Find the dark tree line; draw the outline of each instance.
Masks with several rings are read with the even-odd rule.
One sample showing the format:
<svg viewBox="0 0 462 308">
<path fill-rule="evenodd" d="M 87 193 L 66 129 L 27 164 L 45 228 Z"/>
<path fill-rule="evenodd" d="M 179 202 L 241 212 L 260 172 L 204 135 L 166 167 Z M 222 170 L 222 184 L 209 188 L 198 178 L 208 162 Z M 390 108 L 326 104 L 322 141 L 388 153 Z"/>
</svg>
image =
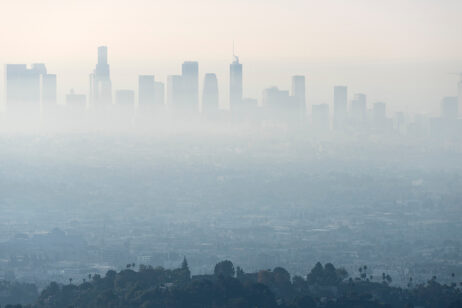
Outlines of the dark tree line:
<svg viewBox="0 0 462 308">
<path fill-rule="evenodd" d="M 80 284 L 71 284 L 61 285 L 53 282 L 42 292 L 34 304 L 26 306 L 5 306 L 9 308 L 133 308 L 138 307 L 145 308 L 156 307 L 175 308 L 247 308 L 262 307 L 299 308 L 382 307 L 442 307 L 455 308 L 462 307 L 462 292 L 456 283 L 449 285 L 440 284 L 436 279 L 407 288 L 391 287 L 391 277 L 385 274 L 375 279 L 367 274 L 367 267 L 361 267 L 358 277 L 350 277 L 346 271 L 329 263 L 324 265 L 317 263 L 305 277 L 299 276 L 291 277 L 288 271 L 281 267 L 247 274 L 241 267 L 236 267 L 228 260 L 217 263 L 212 274 L 191 276 L 186 257 L 178 269 L 167 269 L 142 265 L 136 271 L 133 263 L 121 272 L 109 271 L 103 278 L 99 275 L 89 275 L 87 280 Z"/>
</svg>

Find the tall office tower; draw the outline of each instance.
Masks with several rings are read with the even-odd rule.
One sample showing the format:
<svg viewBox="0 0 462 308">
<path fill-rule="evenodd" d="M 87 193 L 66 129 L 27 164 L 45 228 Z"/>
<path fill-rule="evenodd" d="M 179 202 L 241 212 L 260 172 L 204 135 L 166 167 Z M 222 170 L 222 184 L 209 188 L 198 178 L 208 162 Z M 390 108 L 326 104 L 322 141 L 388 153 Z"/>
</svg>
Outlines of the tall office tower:
<svg viewBox="0 0 462 308">
<path fill-rule="evenodd" d="M 374 121 L 384 121 L 386 118 L 386 104 L 383 102 L 375 102 L 373 106 L 373 115 Z"/>
<path fill-rule="evenodd" d="M 90 76 L 90 100 L 93 108 L 99 111 L 106 109 L 112 102 L 112 84 L 110 78 L 110 68 L 108 63 L 107 50 L 107 46 L 99 46 L 98 49 L 98 61 L 95 68 L 93 72 Z"/>
<path fill-rule="evenodd" d="M 330 126 L 329 111 L 329 105 L 327 104 L 320 104 L 316 105 L 312 105 L 312 124 L 314 129 L 320 131 L 325 131 L 325 132 L 329 131 Z"/>
<path fill-rule="evenodd" d="M 352 119 L 357 122 L 362 122 L 366 120 L 367 99 L 366 95 L 364 94 L 359 93 L 354 95 L 354 99 L 351 103 L 351 109 L 350 111 Z"/>
<path fill-rule="evenodd" d="M 69 93 L 69 94 L 66 95 L 66 109 L 72 114 L 79 114 L 79 115 L 83 114 L 86 108 L 86 107 L 87 102 L 86 95 L 82 94 L 76 94 L 72 88 Z"/>
<path fill-rule="evenodd" d="M 135 103 L 135 92 L 131 90 L 117 90 L 115 94 L 115 101 L 116 105 L 134 107 Z"/>
<path fill-rule="evenodd" d="M 441 118 L 445 119 L 446 120 L 453 120 L 457 119 L 458 115 L 458 98 L 456 97 L 444 97 L 441 103 Z"/>
<path fill-rule="evenodd" d="M 242 105 L 243 95 L 243 70 L 242 65 L 239 61 L 239 57 L 234 56 L 234 61 L 230 65 L 230 72 L 229 99 L 229 103 L 231 111 L 235 111 L 237 109 Z"/>
<path fill-rule="evenodd" d="M 289 91 L 279 90 L 278 87 L 272 87 L 265 89 L 263 92 L 263 103 L 264 107 L 272 111 L 276 111 L 278 112 L 288 108 L 290 99 Z"/>
<path fill-rule="evenodd" d="M 178 75 L 170 75 L 167 79 L 167 107 L 174 111 L 182 110 L 183 101 L 182 78 L 182 76 Z"/>
<path fill-rule="evenodd" d="M 347 118 L 347 87 L 345 86 L 335 86 L 334 89 L 334 119 L 333 123 L 334 125 L 334 129 L 339 130 L 343 129 L 345 127 Z"/>
<path fill-rule="evenodd" d="M 154 82 L 154 103 L 155 105 L 160 107 L 163 108 L 165 107 L 165 88 L 164 83 L 160 82 Z"/>
<path fill-rule="evenodd" d="M 295 97 L 289 95 L 289 91 L 280 90 L 276 87 L 270 87 L 272 88 L 265 89 L 263 93 L 263 105 L 267 112 L 269 117 L 275 120 L 292 121 L 297 119 L 300 114 L 298 105 Z"/>
<path fill-rule="evenodd" d="M 155 102 L 155 79 L 154 75 L 140 75 L 139 77 L 138 88 L 138 107 L 141 109 L 146 109 L 153 106 Z"/>
<path fill-rule="evenodd" d="M 293 96 L 296 103 L 299 107 L 300 111 L 300 114 L 304 116 L 306 115 L 306 91 L 305 76 L 293 76 L 292 79 L 292 85 L 291 96 Z"/>
<path fill-rule="evenodd" d="M 6 64 L 6 100 L 8 112 L 15 113 L 38 113 L 40 110 L 41 90 L 41 76 L 47 73 L 46 68 L 44 64 L 34 64 L 29 70 L 25 64 Z"/>
<path fill-rule="evenodd" d="M 460 75 L 460 80 L 458 84 L 458 108 L 462 108 L 462 72 Z M 458 114 L 457 115 L 458 117 Z"/>
<path fill-rule="evenodd" d="M 85 118 L 85 112 L 87 108 L 87 96 L 84 94 L 76 94 L 72 88 L 65 98 L 64 119 L 64 125 L 68 128 L 76 129 L 86 127 L 86 125 L 82 122 Z"/>
<path fill-rule="evenodd" d="M 386 108 L 386 104 L 383 102 L 377 102 L 373 104 L 373 111 L 372 109 L 373 117 L 373 124 L 372 122 L 373 127 L 375 127 L 377 131 L 384 131 L 387 127 Z"/>
<path fill-rule="evenodd" d="M 115 93 L 115 105 L 114 107 L 116 111 L 115 114 L 115 119 L 120 122 L 127 123 L 131 122 L 135 109 L 135 91 L 129 90 L 117 90 Z"/>
<path fill-rule="evenodd" d="M 57 102 L 57 78 L 55 74 L 44 74 L 46 75 L 42 75 L 42 107 L 45 109 L 53 108 L 56 106 Z"/>
<path fill-rule="evenodd" d="M 204 82 L 203 94 L 202 99 L 202 113 L 212 113 L 218 111 L 219 105 L 219 96 L 218 83 L 216 75 L 211 73 L 205 75 Z"/>
<path fill-rule="evenodd" d="M 43 63 L 33 63 L 32 66 L 32 70 L 36 72 L 40 75 L 46 75 L 47 73 L 47 69 L 45 64 Z"/>
<path fill-rule="evenodd" d="M 187 61 L 182 64 L 182 81 L 184 105 L 184 111 L 189 112 L 197 112 L 199 109 L 199 67 L 198 62 L 193 62 Z"/>
</svg>

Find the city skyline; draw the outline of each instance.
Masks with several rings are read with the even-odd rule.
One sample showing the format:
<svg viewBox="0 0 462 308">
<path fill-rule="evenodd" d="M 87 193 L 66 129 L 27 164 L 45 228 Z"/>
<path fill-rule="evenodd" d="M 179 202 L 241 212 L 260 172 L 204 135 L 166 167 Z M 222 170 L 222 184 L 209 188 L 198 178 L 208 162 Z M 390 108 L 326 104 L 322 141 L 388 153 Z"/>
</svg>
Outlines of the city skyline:
<svg viewBox="0 0 462 308">
<path fill-rule="evenodd" d="M 223 81 L 218 78 L 216 73 L 200 71 L 200 65 L 198 61 L 184 61 L 181 67 L 181 75 L 168 75 L 165 81 L 159 81 L 155 75 L 138 75 L 138 84 L 136 88 L 123 87 L 114 89 L 112 85 L 108 51 L 108 46 L 98 46 L 96 67 L 90 75 L 90 79 L 86 108 L 103 110 L 117 101 L 113 97 L 119 90 L 133 91 L 134 106 L 143 105 L 151 100 L 156 100 L 156 104 L 187 112 L 196 111 L 201 111 L 204 100 L 204 91 L 208 95 L 207 91 L 217 92 L 213 96 L 218 108 L 235 112 L 239 110 L 244 102 L 249 100 L 256 101 L 259 106 L 265 106 L 269 90 L 273 89 L 279 91 L 279 85 L 268 86 L 262 89 L 261 97 L 249 98 L 245 96 L 244 89 L 249 86 L 245 82 L 243 66 L 238 57 L 234 52 L 234 41 L 233 44 L 233 59 L 229 66 L 229 83 L 226 101 L 227 107 L 222 105 L 224 91 L 220 91 Z M 383 103 L 383 99 L 370 100 L 367 105 L 368 95 L 356 92 L 348 95 L 348 85 L 334 85 L 333 97 L 330 102 L 314 102 L 307 99 L 307 95 L 310 91 L 310 84 L 305 75 L 292 75 L 291 83 L 288 89 L 281 88 L 296 99 L 298 106 L 298 112 L 304 115 L 312 114 L 310 106 L 314 106 L 326 104 L 331 106 L 329 113 L 332 117 L 332 128 L 341 129 L 347 113 L 358 119 L 365 119 L 367 110 L 372 108 L 377 101 Z M 13 85 L 15 81 L 5 78 L 5 102 L 9 108 L 17 107 L 10 103 L 17 99 L 13 96 L 28 95 L 32 97 L 24 97 L 25 101 L 37 100 L 40 95 L 40 100 L 44 105 L 57 104 L 64 104 L 70 92 L 76 93 L 73 87 L 62 98 L 57 93 L 57 80 L 61 81 L 56 74 L 48 74 L 45 63 L 34 63 L 28 66 L 24 64 L 5 64 L 6 77 L 17 79 L 16 75 L 22 74 L 23 78 L 34 75 L 36 85 L 32 85 L 27 81 L 28 85 L 23 85 L 34 93 L 14 94 L 20 89 Z M 462 75 L 460 73 L 455 95 L 447 94 L 442 97 L 456 97 L 455 101 L 460 105 L 462 89 Z M 443 114 L 441 100 L 433 105 L 438 105 L 439 114 Z M 212 86 L 217 89 L 209 90 L 210 77 L 214 78 Z M 288 99 L 281 98 L 285 103 L 289 104 Z M 33 88 L 39 86 L 39 82 L 43 89 Z M 419 112 L 406 112 L 413 115 Z M 393 112 L 403 112 L 403 110 L 394 110 Z M 153 93 L 145 94 L 146 90 Z M 147 94 L 151 98 L 144 98 Z M 148 86 L 153 88 L 145 90 Z M 405 111 L 409 106 L 404 106 Z"/>
<path fill-rule="evenodd" d="M 444 95 L 455 95 L 453 83 L 458 80 L 450 74 L 462 71 L 462 42 L 457 39 L 462 23 L 457 14 L 462 8 L 460 1 L 451 0 L 399 1 L 394 0 L 385 2 L 359 0 L 348 4 L 338 0 L 331 0 L 322 2 L 290 0 L 290 6 L 283 1 L 225 1 L 201 0 L 193 3 L 183 0 L 150 2 L 145 0 L 123 1 L 92 1 L 48 0 L 38 3 L 28 0 L 1 2 L 0 9 L 9 13 L 0 20 L 1 36 L 0 63 L 46 63 L 49 69 L 59 75 L 58 97 L 62 100 L 72 87 L 79 93 L 87 92 L 89 71 L 94 68 L 94 46 L 105 45 L 111 48 L 110 60 L 113 73 L 112 83 L 114 88 L 136 88 L 138 75 L 156 75 L 156 79 L 165 83 L 168 75 L 178 73 L 178 64 L 188 60 L 201 62 L 201 73 L 214 72 L 220 82 L 220 105 L 227 108 L 228 65 L 232 47 L 232 41 L 236 41 L 236 52 L 246 67 L 246 82 L 245 97 L 261 97 L 261 90 L 274 84 L 283 88 L 290 88 L 289 77 L 295 75 L 306 75 L 310 82 L 307 100 L 314 104 L 327 103 L 332 99 L 331 85 L 349 84 L 352 93 L 366 93 L 372 101 L 382 100 L 388 102 L 389 109 L 434 113 L 438 111 L 437 101 Z M 4 90 L 0 88 L 0 95 L 3 99 Z M 1 80 L 5 73 L 1 68 Z"/>
</svg>

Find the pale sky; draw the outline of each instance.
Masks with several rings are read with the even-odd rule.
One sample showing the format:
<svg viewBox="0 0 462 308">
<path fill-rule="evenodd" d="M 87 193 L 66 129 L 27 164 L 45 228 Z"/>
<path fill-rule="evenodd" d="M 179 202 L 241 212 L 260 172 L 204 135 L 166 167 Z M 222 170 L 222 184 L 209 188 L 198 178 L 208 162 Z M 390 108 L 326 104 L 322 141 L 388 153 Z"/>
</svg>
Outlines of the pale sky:
<svg viewBox="0 0 462 308">
<path fill-rule="evenodd" d="M 216 72 L 219 79 L 222 103 L 227 104 L 228 65 L 231 60 L 232 40 L 236 40 L 237 52 L 244 64 L 245 96 L 259 97 L 264 87 L 278 85 L 282 88 L 288 88 L 291 74 L 304 74 L 308 76 L 309 104 L 331 103 L 332 87 L 336 84 L 349 85 L 351 97 L 355 91 L 368 94 L 371 103 L 377 100 L 386 101 L 392 110 L 433 112 L 443 96 L 455 95 L 458 76 L 448 74 L 462 71 L 462 0 L 316 0 L 173 0 L 167 1 L 143 0 L 1 0 L 0 5 L 0 63 L 21 63 L 44 62 L 51 73 L 57 73 L 60 97 L 72 87 L 85 94 L 88 89 L 88 75 L 96 63 L 96 48 L 100 45 L 108 45 L 114 89 L 125 88 L 137 89 L 137 74 L 155 74 L 157 80 L 164 81 L 166 75 L 179 73 L 181 62 L 188 60 L 199 60 L 201 77 L 208 72 Z"/>
</svg>

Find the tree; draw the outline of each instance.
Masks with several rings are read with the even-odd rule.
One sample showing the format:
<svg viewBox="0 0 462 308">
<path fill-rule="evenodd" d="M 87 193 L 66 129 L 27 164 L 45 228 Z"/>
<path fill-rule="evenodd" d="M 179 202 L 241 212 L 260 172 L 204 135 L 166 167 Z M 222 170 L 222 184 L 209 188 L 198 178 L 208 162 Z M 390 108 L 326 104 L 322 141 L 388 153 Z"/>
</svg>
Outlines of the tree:
<svg viewBox="0 0 462 308">
<path fill-rule="evenodd" d="M 181 270 L 183 273 L 185 279 L 188 280 L 191 278 L 191 274 L 186 257 L 184 255 L 184 257 L 183 261 L 181 265 Z"/>
<path fill-rule="evenodd" d="M 239 266 L 237 266 L 236 269 L 236 277 L 239 278 L 243 277 L 245 274 L 244 270 Z"/>
<path fill-rule="evenodd" d="M 235 271 L 234 266 L 232 262 L 228 260 L 224 260 L 226 261 L 222 261 L 216 264 L 214 270 L 214 275 L 218 277 L 218 276 L 229 277 L 234 277 L 235 273 Z"/>
</svg>

